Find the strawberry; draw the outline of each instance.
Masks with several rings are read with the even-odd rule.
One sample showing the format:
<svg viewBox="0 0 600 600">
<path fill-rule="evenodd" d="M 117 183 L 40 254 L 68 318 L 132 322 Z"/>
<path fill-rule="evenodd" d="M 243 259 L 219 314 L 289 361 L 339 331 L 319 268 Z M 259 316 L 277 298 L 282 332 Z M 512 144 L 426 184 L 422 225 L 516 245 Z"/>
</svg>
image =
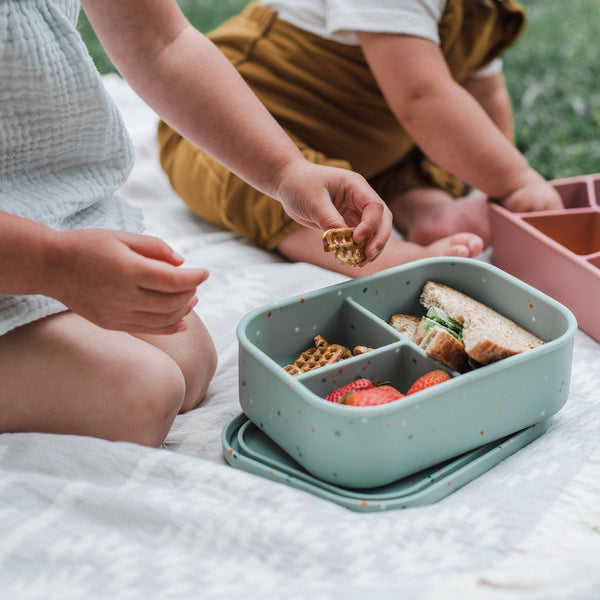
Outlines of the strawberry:
<svg viewBox="0 0 600 600">
<path fill-rule="evenodd" d="M 423 390 L 448 380 L 452 377 L 444 370 L 439 369 L 427 373 L 417 379 L 409 389 L 406 395 L 409 395 Z"/>
<path fill-rule="evenodd" d="M 346 397 L 345 404 L 355 406 L 373 406 L 388 403 L 403 397 L 405 396 L 395 388 L 389 385 L 382 385 L 362 390 L 353 391 Z"/>
<path fill-rule="evenodd" d="M 349 393 L 360 390 L 368 389 L 373 387 L 373 383 L 368 379 L 364 378 L 360 378 L 340 388 L 335 390 L 325 397 L 325 400 L 336 403 L 344 403 L 344 399 Z"/>
</svg>

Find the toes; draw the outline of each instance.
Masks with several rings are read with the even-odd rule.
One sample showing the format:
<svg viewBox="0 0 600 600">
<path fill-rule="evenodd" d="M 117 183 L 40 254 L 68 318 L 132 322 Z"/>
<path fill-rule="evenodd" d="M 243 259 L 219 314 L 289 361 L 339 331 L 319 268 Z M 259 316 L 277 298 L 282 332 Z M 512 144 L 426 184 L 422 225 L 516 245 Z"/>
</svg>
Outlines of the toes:
<svg viewBox="0 0 600 600">
<path fill-rule="evenodd" d="M 464 248 L 465 256 L 475 256 L 481 253 L 484 248 L 484 243 L 482 238 L 477 235 L 469 233 L 459 233 L 447 238 L 452 246 L 460 246 Z"/>
<path fill-rule="evenodd" d="M 458 233 L 447 237 L 430 246 L 430 249 L 436 251 L 442 255 L 464 257 L 474 257 L 480 254 L 484 248 L 483 240 L 477 235 L 469 233 Z"/>
<path fill-rule="evenodd" d="M 470 256 L 476 256 L 480 254 L 483 250 L 485 246 L 483 239 L 478 236 L 476 236 L 465 242 L 470 252 Z"/>
<path fill-rule="evenodd" d="M 467 258 L 471 257 L 470 250 L 467 245 L 453 245 L 448 248 L 447 256 L 452 256 L 463 257 Z"/>
</svg>

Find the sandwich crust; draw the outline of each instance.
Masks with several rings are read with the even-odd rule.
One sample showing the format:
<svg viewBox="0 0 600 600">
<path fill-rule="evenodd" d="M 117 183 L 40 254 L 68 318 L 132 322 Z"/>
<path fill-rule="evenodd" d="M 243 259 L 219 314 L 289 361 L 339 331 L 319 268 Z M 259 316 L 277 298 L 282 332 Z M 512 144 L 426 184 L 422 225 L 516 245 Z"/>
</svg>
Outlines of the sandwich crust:
<svg viewBox="0 0 600 600">
<path fill-rule="evenodd" d="M 416 332 L 418 327 L 421 322 L 421 318 L 412 315 L 396 313 L 391 316 L 388 322 L 393 328 L 406 337 L 418 343 L 415 338 Z"/>
<path fill-rule="evenodd" d="M 432 358 L 461 373 L 468 371 L 469 367 L 468 355 L 465 351 L 465 346 L 457 339 L 441 327 L 436 325 L 428 331 L 419 344 L 422 349 Z"/>
</svg>

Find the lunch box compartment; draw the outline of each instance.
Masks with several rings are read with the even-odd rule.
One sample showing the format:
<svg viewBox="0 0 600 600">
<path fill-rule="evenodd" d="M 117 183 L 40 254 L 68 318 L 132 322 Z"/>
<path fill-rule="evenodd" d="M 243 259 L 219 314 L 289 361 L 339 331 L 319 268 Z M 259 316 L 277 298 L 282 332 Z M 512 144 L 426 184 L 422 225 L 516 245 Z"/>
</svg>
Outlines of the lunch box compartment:
<svg viewBox="0 0 600 600">
<path fill-rule="evenodd" d="M 594 211 L 586 211 L 582 212 L 569 212 L 562 214 L 540 215 L 523 218 L 524 222 L 529 223 L 542 233 L 568 250 L 578 255 L 589 255 L 600 251 L 600 212 Z"/>
<path fill-rule="evenodd" d="M 597 269 L 600 269 L 600 256 L 596 256 L 591 258 L 588 260 L 588 263 Z"/>
<path fill-rule="evenodd" d="M 351 351 L 357 346 L 365 346 L 373 349 L 398 341 L 399 336 L 379 322 L 349 298 L 335 292 L 325 292 L 323 296 L 300 297 L 289 303 L 283 303 L 272 306 L 271 310 L 262 311 L 253 317 L 246 326 L 246 333 L 249 342 L 280 366 L 291 364 L 304 352 L 315 345 L 314 337 L 321 335 L 328 343 L 344 346 Z"/>
<path fill-rule="evenodd" d="M 592 201 L 590 191 L 590 182 L 586 179 L 574 179 L 572 180 L 565 180 L 554 182 L 553 185 L 562 198 L 566 210 L 567 209 L 588 208 L 592 205 Z"/>
</svg>

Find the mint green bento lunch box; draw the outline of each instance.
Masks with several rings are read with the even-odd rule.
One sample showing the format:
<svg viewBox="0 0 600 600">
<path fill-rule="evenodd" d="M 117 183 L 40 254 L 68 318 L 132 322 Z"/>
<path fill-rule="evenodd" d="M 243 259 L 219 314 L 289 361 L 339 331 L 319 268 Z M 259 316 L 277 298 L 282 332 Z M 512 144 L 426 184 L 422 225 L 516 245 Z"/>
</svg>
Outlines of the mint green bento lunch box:
<svg viewBox="0 0 600 600">
<path fill-rule="evenodd" d="M 478 260 L 445 257 L 422 260 L 264 306 L 246 315 L 238 326 L 239 354 L 239 391 L 241 408 L 250 421 L 315 478 L 338 486 L 360 489 L 383 486 L 531 426 L 544 423 L 563 406 L 568 396 L 571 372 L 573 341 L 577 323 L 571 312 L 556 301 L 492 265 Z M 463 374 L 452 372 L 451 380 L 387 404 L 363 408 L 325 401 L 324 396 L 359 377 L 388 382 L 404 393 L 412 382 L 425 373 L 441 366 L 387 323 L 393 313 L 421 315 L 426 311 L 417 300 L 427 279 L 455 288 L 500 312 L 544 340 L 544 345 Z M 358 345 L 374 348 L 370 352 L 294 376 L 283 369 L 314 343 L 314 336 L 321 335 L 329 342 L 352 348 Z"/>
</svg>

